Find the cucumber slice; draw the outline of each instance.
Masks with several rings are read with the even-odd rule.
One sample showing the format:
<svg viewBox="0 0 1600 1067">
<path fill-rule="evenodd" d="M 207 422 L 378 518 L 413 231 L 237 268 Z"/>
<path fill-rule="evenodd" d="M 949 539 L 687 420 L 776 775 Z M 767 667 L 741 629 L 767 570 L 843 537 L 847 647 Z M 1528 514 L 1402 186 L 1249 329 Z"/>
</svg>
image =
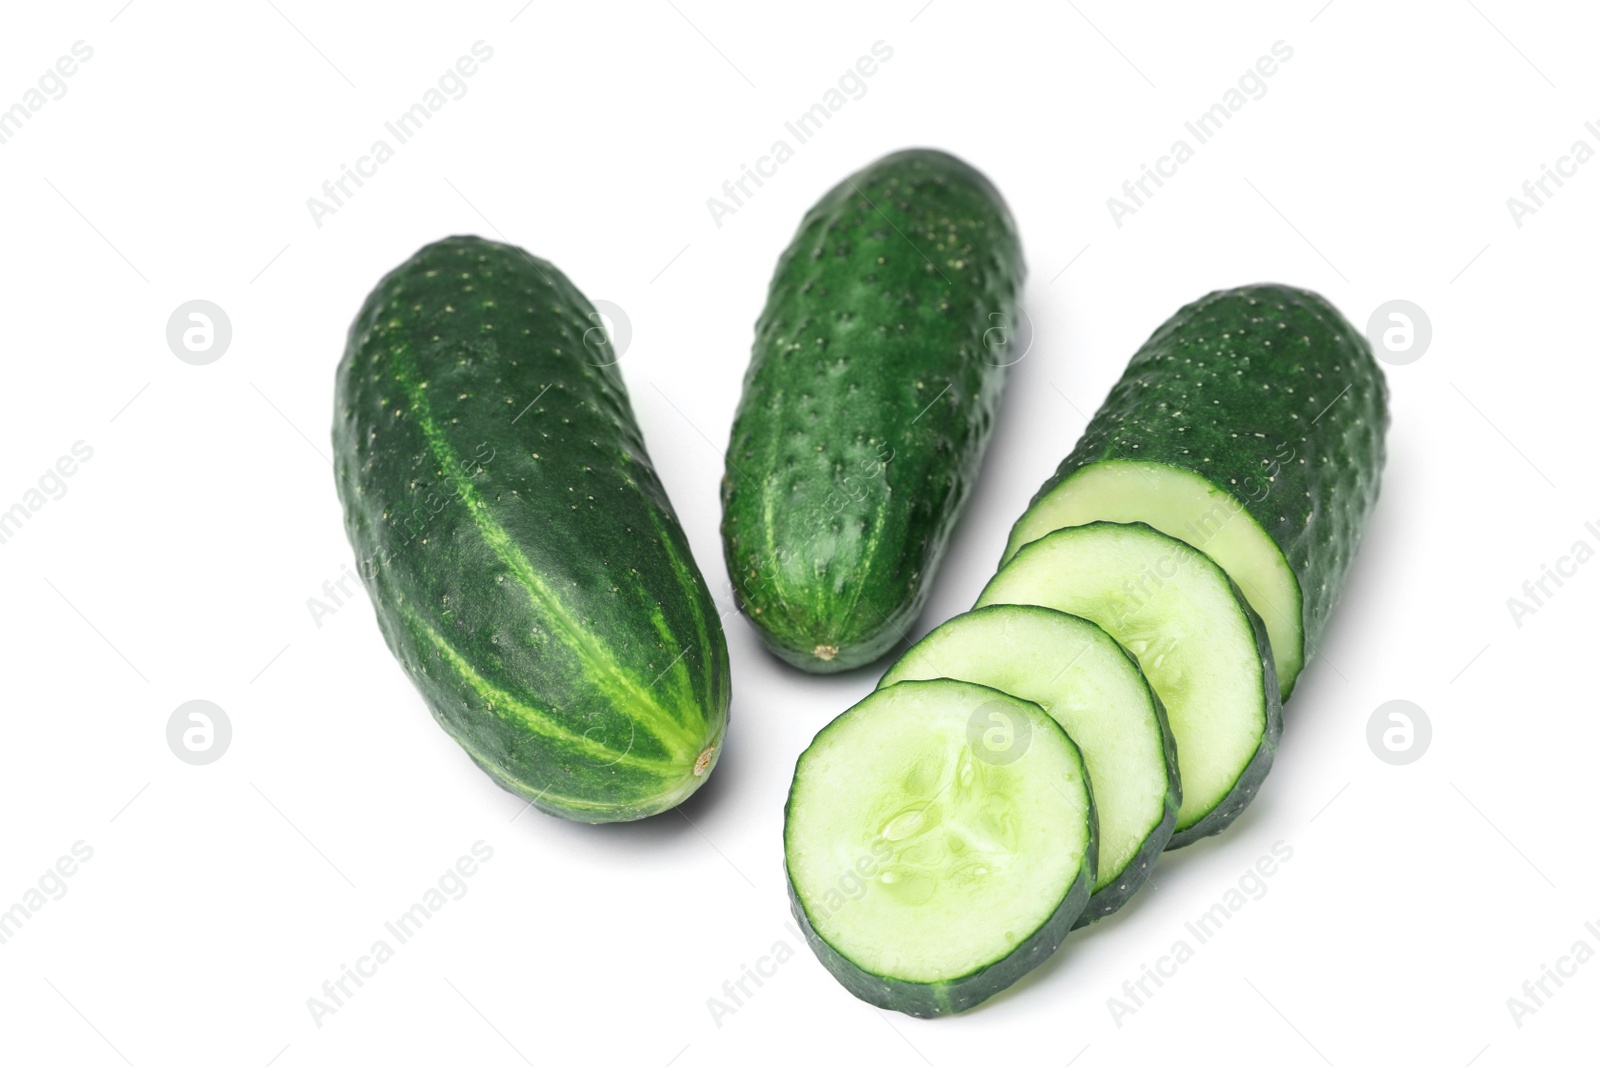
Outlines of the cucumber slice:
<svg viewBox="0 0 1600 1067">
<path fill-rule="evenodd" d="M 906 681 L 871 693 L 824 728 L 800 757 L 785 812 L 785 863 L 794 915 L 822 963 L 851 993 L 872 1004 L 921 1017 L 967 1010 L 1010 985 L 1053 953 L 1083 910 L 1095 878 L 1096 818 L 1081 754 L 1064 730 L 1040 706 L 986 687 L 958 680 Z"/>
<path fill-rule="evenodd" d="M 1007 559 L 1024 544 L 1059 527 L 1095 521 L 1142 521 L 1207 553 L 1227 572 L 1268 627 L 1282 699 L 1286 701 L 1337 600 L 1378 494 L 1389 418 L 1386 382 L 1365 338 L 1338 310 L 1314 292 L 1263 283 L 1209 294 L 1175 313 L 1139 349 L 1072 451 L 1037 494 L 1011 534 Z"/>
<path fill-rule="evenodd" d="M 1098 818 L 1098 874 L 1089 903 L 1076 922 L 1080 926 L 1114 912 L 1141 887 L 1150 865 L 1166 846 L 1174 830 L 1181 795 L 1176 750 L 1164 708 L 1152 692 L 1136 662 L 1102 628 L 1082 618 L 1043 607 L 999 604 L 962 614 L 937 627 L 901 657 L 880 682 L 880 688 L 909 679 L 951 678 L 985 685 L 1040 705 L 1064 728 L 1083 753 Z"/>
<path fill-rule="evenodd" d="M 1056 529 L 1099 521 L 1119 523 L 1141 522 L 1204 551 L 1234 580 L 1262 620 L 1271 642 L 1283 698 L 1303 667 L 1302 600 L 1299 584 L 1284 554 L 1261 524 L 1232 496 L 1192 471 L 1159 463 L 1105 459 L 1077 469 L 1031 506 L 1014 526 L 1006 552 L 1007 560 L 1022 546 Z"/>
<path fill-rule="evenodd" d="M 1096 523 L 1053 531 L 1023 548 L 990 582 L 978 599 L 979 606 L 997 603 L 1036 604 L 1079 615 L 1096 623 L 1136 656 L 1150 684 L 1165 707 L 1177 748 L 1182 794 L 1175 830 L 1167 848 L 1177 848 L 1226 827 L 1251 799 L 1269 769 L 1281 729 L 1281 706 L 1269 642 L 1260 620 L 1221 568 L 1203 553 L 1144 524 Z"/>
</svg>

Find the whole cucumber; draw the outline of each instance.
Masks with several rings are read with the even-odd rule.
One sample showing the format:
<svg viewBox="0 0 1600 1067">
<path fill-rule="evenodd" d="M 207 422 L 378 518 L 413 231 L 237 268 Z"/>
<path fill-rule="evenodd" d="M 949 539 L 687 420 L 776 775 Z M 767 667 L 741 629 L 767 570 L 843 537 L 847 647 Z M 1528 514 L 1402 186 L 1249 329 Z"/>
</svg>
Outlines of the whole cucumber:
<svg viewBox="0 0 1600 1067">
<path fill-rule="evenodd" d="M 471 237 L 453 237 L 425 247 L 383 279 L 358 313 L 338 372 L 333 433 L 337 482 L 348 532 L 387 643 L 441 724 L 494 780 L 549 813 L 588 823 L 636 819 L 673 807 L 700 786 L 715 763 L 726 727 L 730 690 L 729 662 L 718 615 L 641 438 L 615 359 L 590 303 L 557 268 L 514 247 Z"/>
<path fill-rule="evenodd" d="M 808 671 L 838 671 L 869 663 L 890 650 L 914 621 L 978 471 L 1011 363 L 1018 358 L 1019 297 L 1025 271 L 1015 225 L 1000 195 L 983 175 L 949 154 L 921 149 L 890 154 L 842 182 L 811 209 L 779 261 L 760 320 L 727 454 L 723 491 L 723 547 L 736 599 L 773 653 Z"/>
</svg>

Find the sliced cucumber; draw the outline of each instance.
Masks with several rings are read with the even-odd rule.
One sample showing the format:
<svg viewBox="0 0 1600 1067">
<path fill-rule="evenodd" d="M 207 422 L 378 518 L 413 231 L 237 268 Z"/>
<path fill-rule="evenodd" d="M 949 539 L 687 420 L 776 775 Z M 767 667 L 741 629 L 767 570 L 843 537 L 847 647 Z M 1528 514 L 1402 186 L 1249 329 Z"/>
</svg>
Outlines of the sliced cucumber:
<svg viewBox="0 0 1600 1067">
<path fill-rule="evenodd" d="M 1056 529 L 1099 521 L 1122 523 L 1144 522 L 1205 552 L 1237 583 L 1266 628 L 1275 656 L 1276 675 L 1291 682 L 1303 667 L 1302 598 L 1298 581 L 1282 551 L 1261 524 L 1231 495 L 1189 470 L 1160 463 L 1123 460 L 1105 460 L 1078 468 L 1032 505 L 1012 529 L 1006 559 L 1026 544 Z M 1285 697 L 1290 686 L 1280 685 Z"/>
<path fill-rule="evenodd" d="M 1389 418 L 1386 382 L 1364 336 L 1320 295 L 1288 286 L 1264 283 L 1210 294 L 1176 312 L 1139 349 L 1072 451 L 1040 490 L 1012 532 L 1006 555 L 1055 528 L 1098 520 L 1146 523 L 1211 555 L 1235 581 L 1268 627 L 1282 699 L 1287 700 L 1339 596 L 1378 494 Z"/>
<path fill-rule="evenodd" d="M 1136 656 L 1150 684 L 1165 707 L 1176 744 L 1183 793 L 1170 849 L 1224 829 L 1250 800 L 1267 773 L 1281 729 L 1281 706 L 1270 646 L 1262 623 L 1221 568 L 1200 551 L 1147 525 L 1098 522 L 1054 531 L 1022 548 L 985 588 L 977 604 L 1014 603 L 1042 605 L 1091 619 Z"/>
<path fill-rule="evenodd" d="M 1178 758 L 1166 715 L 1135 661 L 1099 626 L 1082 618 L 1044 607 L 998 604 L 959 615 L 936 628 L 902 656 L 880 681 L 880 688 L 909 679 L 951 678 L 985 685 L 1040 705 L 1064 728 L 1083 754 L 1098 817 L 1098 874 L 1089 903 L 1077 921 L 1080 926 L 1114 912 L 1141 886 L 1150 865 L 1166 846 L 1174 830 L 1180 799 Z"/>
<path fill-rule="evenodd" d="M 785 811 L 785 860 L 794 915 L 821 961 L 850 992 L 867 1002 L 920 1017 L 964 1011 L 1012 984 L 1053 953 L 1083 910 L 1096 875 L 1096 815 L 1080 753 L 1063 729 L 1039 705 L 962 680 L 905 681 L 874 692 L 827 725 L 800 757 Z"/>
</svg>

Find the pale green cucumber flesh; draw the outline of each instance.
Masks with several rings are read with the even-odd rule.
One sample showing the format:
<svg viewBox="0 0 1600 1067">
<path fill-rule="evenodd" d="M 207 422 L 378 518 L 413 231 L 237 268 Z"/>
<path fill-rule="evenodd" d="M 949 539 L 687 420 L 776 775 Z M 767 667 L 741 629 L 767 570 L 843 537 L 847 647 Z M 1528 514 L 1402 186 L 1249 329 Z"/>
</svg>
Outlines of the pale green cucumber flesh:
<svg viewBox="0 0 1600 1067">
<path fill-rule="evenodd" d="M 1301 589 L 1291 566 L 1272 537 L 1236 498 L 1192 471 L 1157 462 L 1106 459 L 1080 468 L 1031 505 L 1014 527 L 1004 556 L 1008 560 L 1024 545 L 1056 529 L 1096 522 L 1145 523 L 1208 554 L 1240 588 L 1267 628 L 1280 684 L 1286 696 L 1304 663 Z"/>
<path fill-rule="evenodd" d="M 910 681 L 875 691 L 824 728 L 800 758 L 785 813 L 785 862 L 795 914 L 822 962 L 850 992 L 871 1003 L 918 1016 L 963 1011 L 1007 987 L 1054 952 L 1085 905 L 1095 876 L 1095 813 L 1080 752 L 1059 725 L 1037 705 L 982 686 L 956 681 Z"/>
<path fill-rule="evenodd" d="M 1136 657 L 1149 683 L 1165 707 L 1177 747 L 1183 797 L 1170 847 L 1179 847 L 1226 826 L 1252 797 L 1267 773 L 1281 728 L 1281 704 L 1269 646 L 1261 622 L 1216 563 L 1195 549 L 1144 524 L 1100 523 L 1057 530 L 1024 547 L 991 581 L 979 598 L 978 606 L 999 603 L 1036 604 L 1079 615 L 1097 623 Z"/>
<path fill-rule="evenodd" d="M 884 675 L 879 688 L 905 680 L 949 678 L 985 685 L 1041 705 L 1066 731 L 1082 752 L 1098 817 L 1098 875 L 1090 901 L 1078 921 L 1078 926 L 1112 913 L 1135 893 L 1173 833 L 1180 797 L 1177 755 L 1165 712 L 1134 660 L 1101 627 L 1084 619 L 1044 607 L 999 604 L 955 616 L 925 636 Z"/>
<path fill-rule="evenodd" d="M 1306 659 L 1312 657 L 1343 585 L 1377 498 L 1389 420 L 1387 386 L 1365 336 L 1330 303 L 1315 293 L 1278 284 L 1257 284 L 1208 294 L 1171 315 L 1136 352 L 1073 448 L 1031 502 L 1039 505 L 1083 470 L 1111 462 L 1134 461 L 1122 474 L 1169 467 L 1188 471 L 1233 500 L 1273 542 L 1294 578 L 1293 595 L 1283 580 L 1258 584 L 1277 564 L 1264 549 L 1218 543 L 1204 527 L 1223 519 L 1214 506 L 1173 478 L 1131 489 L 1144 499 L 1122 502 L 1114 482 L 1091 482 L 1070 491 L 1091 493 L 1067 518 L 1076 520 L 1145 521 L 1206 551 L 1223 566 L 1270 629 L 1282 700 L 1288 700 Z M 1047 508 L 1030 517 L 1031 539 L 1063 518 Z M 1231 519 L 1223 542 L 1250 534 Z"/>
</svg>

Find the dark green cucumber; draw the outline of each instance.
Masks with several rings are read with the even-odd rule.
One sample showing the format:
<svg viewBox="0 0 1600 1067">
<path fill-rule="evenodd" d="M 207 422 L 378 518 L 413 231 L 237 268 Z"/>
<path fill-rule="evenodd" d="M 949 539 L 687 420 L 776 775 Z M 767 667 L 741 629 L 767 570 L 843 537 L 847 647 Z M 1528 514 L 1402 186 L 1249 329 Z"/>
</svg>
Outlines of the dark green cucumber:
<svg viewBox="0 0 1600 1067">
<path fill-rule="evenodd" d="M 1058 723 L 1036 704 L 972 683 L 940 679 L 902 682 L 877 690 L 827 725 L 800 757 L 785 812 L 785 865 L 794 914 L 819 959 L 851 993 L 875 1005 L 922 1017 L 964 1011 L 1009 986 L 1054 953 L 1083 909 L 1095 879 L 1098 822 L 1081 753 Z"/>
<path fill-rule="evenodd" d="M 1283 697 L 1287 698 L 1338 597 L 1365 523 L 1377 499 L 1388 419 L 1386 383 L 1365 339 L 1330 303 L 1313 293 L 1280 285 L 1257 285 L 1212 293 L 1176 313 L 1140 348 L 1077 444 L 1013 529 L 1005 557 L 1056 528 L 1101 520 L 1146 523 L 1207 553 L 1229 573 L 1268 628 Z"/>
<path fill-rule="evenodd" d="M 835 187 L 810 211 L 778 263 L 756 337 L 729 446 L 723 488 L 723 547 L 736 599 L 772 651 L 800 668 L 821 672 L 853 668 L 883 656 L 913 622 L 980 466 L 1010 363 L 1019 357 L 1014 338 L 1024 268 L 1015 226 L 996 189 L 972 167 L 942 152 L 912 149 L 885 157 Z"/>
<path fill-rule="evenodd" d="M 441 724 L 495 781 L 551 814 L 589 823 L 636 819 L 673 807 L 701 785 L 716 761 L 726 724 L 730 690 L 729 662 L 716 610 L 643 443 L 619 371 L 590 304 L 558 269 L 516 248 L 472 237 L 454 237 L 429 245 L 381 280 L 355 319 L 338 373 L 333 434 L 336 475 L 347 530 L 386 641 Z"/>
</svg>

